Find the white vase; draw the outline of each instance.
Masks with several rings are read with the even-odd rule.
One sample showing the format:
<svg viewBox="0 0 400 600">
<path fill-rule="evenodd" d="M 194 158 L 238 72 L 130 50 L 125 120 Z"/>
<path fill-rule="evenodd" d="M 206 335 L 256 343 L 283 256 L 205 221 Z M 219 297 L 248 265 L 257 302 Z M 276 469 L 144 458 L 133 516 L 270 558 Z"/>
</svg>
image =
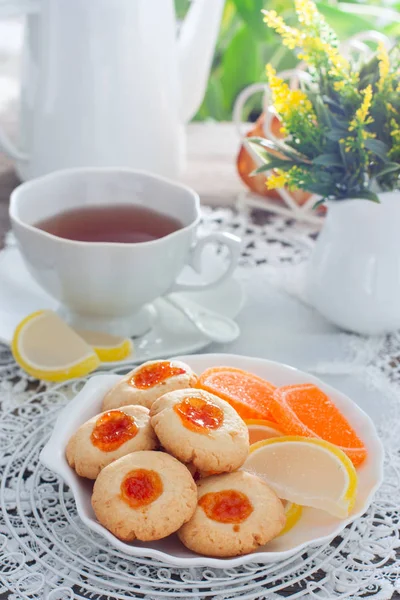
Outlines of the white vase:
<svg viewBox="0 0 400 600">
<path fill-rule="evenodd" d="M 329 202 L 325 224 L 316 244 L 309 266 L 308 275 L 308 297 L 312 305 L 328 320 L 346 330 L 366 335 L 377 335 L 393 331 L 400 328 L 400 192 L 379 193 L 380 204 L 360 199 Z"/>
</svg>

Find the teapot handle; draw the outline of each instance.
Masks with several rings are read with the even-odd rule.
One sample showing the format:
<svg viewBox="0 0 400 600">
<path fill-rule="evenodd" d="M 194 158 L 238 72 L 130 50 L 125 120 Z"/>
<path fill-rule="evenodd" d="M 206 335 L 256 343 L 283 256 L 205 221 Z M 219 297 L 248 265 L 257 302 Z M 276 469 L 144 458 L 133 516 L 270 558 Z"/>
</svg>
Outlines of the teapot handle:
<svg viewBox="0 0 400 600">
<path fill-rule="evenodd" d="M 40 4 L 39 0 L 0 0 L 0 18 L 4 19 L 36 13 L 38 13 L 40 8 Z M 0 124 L 0 150 L 10 157 L 11 159 L 21 161 L 27 161 L 28 157 L 25 153 L 21 152 L 8 136 Z"/>
</svg>

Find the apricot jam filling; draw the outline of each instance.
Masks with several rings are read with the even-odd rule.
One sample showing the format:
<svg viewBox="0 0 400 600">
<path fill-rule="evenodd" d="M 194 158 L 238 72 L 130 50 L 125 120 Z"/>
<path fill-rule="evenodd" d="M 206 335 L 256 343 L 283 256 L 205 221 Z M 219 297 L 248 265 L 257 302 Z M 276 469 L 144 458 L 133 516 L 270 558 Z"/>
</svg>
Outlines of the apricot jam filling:
<svg viewBox="0 0 400 600">
<path fill-rule="evenodd" d="M 254 510 L 249 498 L 243 493 L 236 490 L 224 490 L 217 492 L 211 492 L 206 494 L 201 497 L 198 503 L 201 506 L 208 518 L 218 522 L 232 524 L 238 524 L 244 522 Z"/>
<path fill-rule="evenodd" d="M 208 400 L 196 397 L 188 397 L 174 405 L 174 410 L 179 417 L 183 425 L 188 429 L 195 432 L 206 434 L 213 430 L 217 430 L 222 425 L 224 417 L 223 410 Z"/>
<path fill-rule="evenodd" d="M 185 369 L 173 365 L 168 361 L 162 361 L 143 367 L 131 377 L 128 383 L 133 386 L 139 389 L 146 389 L 151 388 L 174 376 L 180 375 L 186 373 Z"/>
<path fill-rule="evenodd" d="M 122 499 L 132 508 L 137 509 L 148 505 L 155 501 L 163 492 L 163 486 L 161 478 L 156 471 L 140 468 L 130 471 L 124 478 L 120 487 Z"/>
<path fill-rule="evenodd" d="M 91 434 L 91 441 L 94 446 L 105 452 L 111 452 L 116 450 L 123 444 L 137 435 L 139 429 L 133 417 L 119 410 L 113 410 L 107 412 L 97 419 L 95 426 Z"/>
</svg>

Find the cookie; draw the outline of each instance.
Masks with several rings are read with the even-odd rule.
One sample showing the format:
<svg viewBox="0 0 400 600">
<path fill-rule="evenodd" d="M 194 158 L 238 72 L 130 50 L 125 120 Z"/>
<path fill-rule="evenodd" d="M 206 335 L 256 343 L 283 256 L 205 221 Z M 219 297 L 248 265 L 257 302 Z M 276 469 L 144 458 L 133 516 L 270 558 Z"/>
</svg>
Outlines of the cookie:
<svg viewBox="0 0 400 600">
<path fill-rule="evenodd" d="M 195 385 L 197 381 L 197 377 L 189 366 L 182 362 L 173 360 L 174 361 L 150 361 L 143 364 L 130 372 L 125 376 L 108 392 L 103 401 L 103 410 L 108 410 L 127 405 L 140 405 L 150 408 L 154 401 L 163 394 L 178 389 L 191 387 Z"/>
<path fill-rule="evenodd" d="M 92 498 L 92 505 L 98 521 L 122 541 L 132 541 L 136 539 L 143 541 L 157 540 L 166 537 L 176 531 L 191 518 L 197 506 L 197 489 L 192 477 L 185 466 L 167 453 L 144 451 L 130 454 L 119 459 L 102 470 L 95 483 Z"/>
<path fill-rule="evenodd" d="M 126 406 L 122 409 L 107 411 L 95 416 L 83 424 L 71 438 L 66 449 L 66 457 L 69 464 L 79 475 L 91 479 L 95 479 L 103 468 L 119 458 L 132 452 L 143 450 L 152 450 L 158 447 L 158 441 L 150 423 L 149 410 L 141 406 Z"/>
<path fill-rule="evenodd" d="M 190 463 L 201 472 L 210 472 L 214 474 L 233 471 L 243 464 L 249 454 L 249 438 L 247 426 L 234 409 L 225 401 L 214 395 L 202 390 L 192 389 L 184 389 L 167 393 L 154 402 L 150 411 L 152 425 L 163 447 L 171 454 L 184 463 Z"/>
<path fill-rule="evenodd" d="M 186 465 L 195 481 L 196 482 L 203 478 L 211 476 L 215 474 L 214 472 L 210 471 L 200 471 L 191 461 L 190 463 L 186 463 Z"/>
<path fill-rule="evenodd" d="M 249 553 L 264 545 L 279 534 L 285 525 L 285 518 L 283 505 L 274 492 L 262 479 L 244 471 L 238 471 L 233 473 L 209 477 L 198 482 L 198 505 L 192 518 L 179 530 L 178 535 L 183 544 L 189 549 L 197 553 L 217 557 L 230 557 Z"/>
</svg>

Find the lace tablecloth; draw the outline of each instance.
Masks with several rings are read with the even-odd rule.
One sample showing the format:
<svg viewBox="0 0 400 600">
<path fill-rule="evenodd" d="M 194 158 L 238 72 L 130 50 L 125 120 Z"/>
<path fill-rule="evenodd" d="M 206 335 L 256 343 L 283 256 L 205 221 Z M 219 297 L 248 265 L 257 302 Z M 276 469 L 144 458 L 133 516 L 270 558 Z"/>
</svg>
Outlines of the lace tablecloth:
<svg viewBox="0 0 400 600">
<path fill-rule="evenodd" d="M 79 520 L 71 494 L 59 479 L 40 465 L 38 457 L 59 411 L 85 381 L 53 386 L 32 380 L 16 366 L 6 348 L 0 348 L 0 507 L 0 599 L 52 600 L 118 598 L 152 600 L 190 598 L 214 600 L 303 598 L 332 600 L 338 598 L 372 598 L 381 600 L 398 597 L 400 590 L 400 406 L 399 395 L 400 367 L 400 335 L 367 339 L 340 332 L 317 315 L 306 303 L 302 294 L 302 269 L 313 245 L 313 232 L 308 226 L 298 225 L 278 217 L 258 216 L 258 225 L 252 224 L 245 215 L 226 210 L 204 212 L 204 229 L 228 229 L 244 237 L 244 248 L 237 276 L 244 282 L 247 293 L 247 303 L 238 319 L 243 335 L 232 345 L 206 349 L 267 357 L 311 371 L 352 396 L 375 421 L 384 441 L 386 452 L 385 481 L 369 511 L 330 544 L 310 548 L 282 562 L 272 565 L 250 564 L 236 569 L 172 568 L 148 559 L 135 560 L 107 545 L 105 541 L 85 528 Z"/>
</svg>

